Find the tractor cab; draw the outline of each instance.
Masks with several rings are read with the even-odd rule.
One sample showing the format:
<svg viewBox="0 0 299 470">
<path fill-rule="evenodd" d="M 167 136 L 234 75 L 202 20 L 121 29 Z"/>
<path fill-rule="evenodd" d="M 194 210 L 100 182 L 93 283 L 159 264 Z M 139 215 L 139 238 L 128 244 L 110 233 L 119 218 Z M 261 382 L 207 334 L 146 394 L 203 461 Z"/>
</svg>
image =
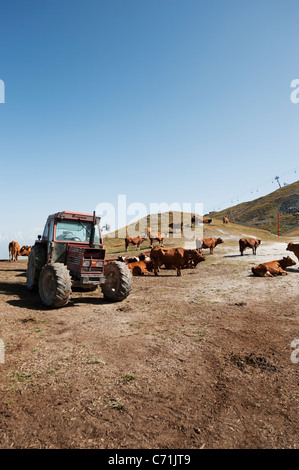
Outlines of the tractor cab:
<svg viewBox="0 0 299 470">
<path fill-rule="evenodd" d="M 83 282 L 81 284 L 99 284 L 102 279 L 98 278 L 95 274 L 103 274 L 103 269 L 105 253 L 100 225 L 100 218 L 93 215 L 63 211 L 53 214 L 48 217 L 40 243 L 46 245 L 47 249 L 47 263 L 53 263 L 57 262 L 66 264 L 74 280 Z"/>
</svg>

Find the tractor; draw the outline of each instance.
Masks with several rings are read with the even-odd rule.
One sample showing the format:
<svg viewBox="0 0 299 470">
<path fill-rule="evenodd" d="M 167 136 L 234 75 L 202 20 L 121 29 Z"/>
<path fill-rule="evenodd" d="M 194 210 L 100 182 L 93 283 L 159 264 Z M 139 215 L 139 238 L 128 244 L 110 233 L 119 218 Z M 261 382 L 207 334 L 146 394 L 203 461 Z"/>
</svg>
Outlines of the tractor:
<svg viewBox="0 0 299 470">
<path fill-rule="evenodd" d="M 87 290 L 95 290 L 100 286 L 105 299 L 116 302 L 124 300 L 129 294 L 132 288 L 132 276 L 127 266 L 123 263 L 116 260 L 105 260 L 105 251 L 100 224 L 100 217 L 96 217 L 95 212 L 88 214 L 64 211 L 49 215 L 42 235 L 38 235 L 38 239 L 32 248 L 28 259 L 27 270 L 27 287 L 30 291 L 38 289 L 42 303 L 47 307 L 58 308 L 66 306 L 70 297 L 72 286 L 81 287 Z"/>
</svg>

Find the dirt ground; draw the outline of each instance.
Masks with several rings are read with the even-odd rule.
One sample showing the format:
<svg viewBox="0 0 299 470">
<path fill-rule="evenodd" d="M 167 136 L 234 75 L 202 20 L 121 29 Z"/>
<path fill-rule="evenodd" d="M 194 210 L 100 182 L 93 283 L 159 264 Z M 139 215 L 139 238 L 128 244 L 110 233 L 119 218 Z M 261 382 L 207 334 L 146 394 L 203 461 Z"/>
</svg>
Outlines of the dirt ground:
<svg viewBox="0 0 299 470">
<path fill-rule="evenodd" d="M 73 291 L 69 306 L 56 310 L 49 310 L 41 305 L 38 294 L 28 293 L 25 284 L 26 260 L 16 262 L 0 261 L 0 338 L 5 344 L 5 360 L 0 366 L 0 448 L 48 448 L 145 449 L 214 449 L 299 448 L 298 426 L 299 364 L 291 360 L 291 342 L 299 337 L 298 306 L 299 264 L 294 254 L 285 251 L 286 243 L 268 241 L 260 246 L 256 257 L 249 250 L 240 258 L 237 245 L 231 239 L 231 244 L 217 246 L 213 256 L 205 249 L 206 260 L 194 269 L 183 270 L 181 277 L 177 277 L 175 271 L 161 270 L 160 276 L 134 277 L 132 294 L 122 303 L 106 303 L 101 293 Z M 289 254 L 298 264 L 288 270 L 288 275 L 274 278 L 256 278 L 251 275 L 251 267 L 259 262 L 273 260 Z"/>
</svg>

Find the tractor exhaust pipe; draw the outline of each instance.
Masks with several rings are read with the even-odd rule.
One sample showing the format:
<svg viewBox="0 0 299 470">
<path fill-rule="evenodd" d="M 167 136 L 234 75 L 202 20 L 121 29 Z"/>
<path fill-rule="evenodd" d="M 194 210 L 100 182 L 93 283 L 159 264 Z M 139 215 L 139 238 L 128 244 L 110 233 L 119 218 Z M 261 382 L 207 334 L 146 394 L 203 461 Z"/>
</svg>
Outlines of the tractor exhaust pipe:
<svg viewBox="0 0 299 470">
<path fill-rule="evenodd" d="M 94 248 L 94 238 L 95 232 L 96 218 L 95 211 L 93 211 L 93 223 L 91 233 L 89 246 L 92 248 Z"/>
</svg>

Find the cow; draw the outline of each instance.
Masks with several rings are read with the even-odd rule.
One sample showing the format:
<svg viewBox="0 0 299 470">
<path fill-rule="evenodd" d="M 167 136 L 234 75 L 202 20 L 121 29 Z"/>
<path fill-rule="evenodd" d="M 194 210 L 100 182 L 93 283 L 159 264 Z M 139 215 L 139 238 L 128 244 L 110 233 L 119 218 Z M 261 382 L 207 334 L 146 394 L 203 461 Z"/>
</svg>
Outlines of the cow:
<svg viewBox="0 0 299 470">
<path fill-rule="evenodd" d="M 166 237 L 165 233 L 159 232 L 158 233 L 149 235 L 151 248 L 153 247 L 153 243 L 154 241 L 158 241 L 159 242 L 159 246 L 162 246 L 163 248 L 164 240 Z"/>
<path fill-rule="evenodd" d="M 181 274 L 181 269 L 187 266 L 191 262 L 193 262 L 195 266 L 206 258 L 196 250 L 187 249 L 181 248 L 177 248 L 165 249 L 161 247 L 156 247 L 151 250 L 150 258 L 153 262 L 154 268 L 154 273 L 157 277 L 159 269 L 162 265 L 173 268 L 177 270 L 177 275 L 180 276 Z"/>
<path fill-rule="evenodd" d="M 293 259 L 288 256 L 289 257 L 283 257 L 283 259 L 264 263 L 262 263 L 254 267 L 252 267 L 252 272 L 255 276 L 266 277 L 271 277 L 275 275 L 287 275 L 286 269 L 287 267 L 295 265 L 296 263 Z"/>
<path fill-rule="evenodd" d="M 20 254 L 20 246 L 18 242 L 12 241 L 9 244 L 9 260 L 12 261 L 17 261 Z"/>
<path fill-rule="evenodd" d="M 140 245 L 147 239 L 140 236 L 134 238 L 130 237 L 127 236 L 125 239 L 125 243 L 126 251 L 128 251 L 128 247 L 131 245 L 135 246 L 136 244 L 138 250 L 139 248 L 140 250 Z"/>
<path fill-rule="evenodd" d="M 290 242 L 287 246 L 286 250 L 288 251 L 292 251 L 299 260 L 299 243 Z"/>
<path fill-rule="evenodd" d="M 224 243 L 224 241 L 220 238 L 204 238 L 202 239 L 196 239 L 196 249 L 210 249 L 210 254 L 213 254 L 215 247 L 220 244 Z"/>
<path fill-rule="evenodd" d="M 138 256 L 137 258 L 136 256 L 131 258 L 127 258 L 123 256 L 119 256 L 117 260 L 123 262 L 127 264 L 129 263 L 136 262 L 140 260 Z"/>
<path fill-rule="evenodd" d="M 244 252 L 246 248 L 251 248 L 254 255 L 256 255 L 256 251 L 258 246 L 261 244 L 261 240 L 260 239 L 248 238 L 241 238 L 239 241 L 239 247 L 241 255 L 242 257 Z"/>
<path fill-rule="evenodd" d="M 144 261 L 134 261 L 136 262 L 131 262 L 127 264 L 128 268 L 129 268 L 132 275 L 134 276 L 145 275 L 149 275 L 150 273 L 147 269 L 147 263 Z"/>
<path fill-rule="evenodd" d="M 227 217 L 223 217 L 223 222 L 224 224 L 228 224 L 229 223 L 229 219 Z"/>
<path fill-rule="evenodd" d="M 140 261 L 144 261 L 146 265 L 146 269 L 151 272 L 153 271 L 153 262 L 150 257 L 150 252 L 144 252 L 139 255 L 139 259 Z"/>
<path fill-rule="evenodd" d="M 18 255 L 23 256 L 29 256 L 32 246 L 22 246 L 20 250 L 20 254 Z"/>
<path fill-rule="evenodd" d="M 210 224 L 212 221 L 212 219 L 204 219 L 203 222 L 205 224 Z"/>
</svg>

